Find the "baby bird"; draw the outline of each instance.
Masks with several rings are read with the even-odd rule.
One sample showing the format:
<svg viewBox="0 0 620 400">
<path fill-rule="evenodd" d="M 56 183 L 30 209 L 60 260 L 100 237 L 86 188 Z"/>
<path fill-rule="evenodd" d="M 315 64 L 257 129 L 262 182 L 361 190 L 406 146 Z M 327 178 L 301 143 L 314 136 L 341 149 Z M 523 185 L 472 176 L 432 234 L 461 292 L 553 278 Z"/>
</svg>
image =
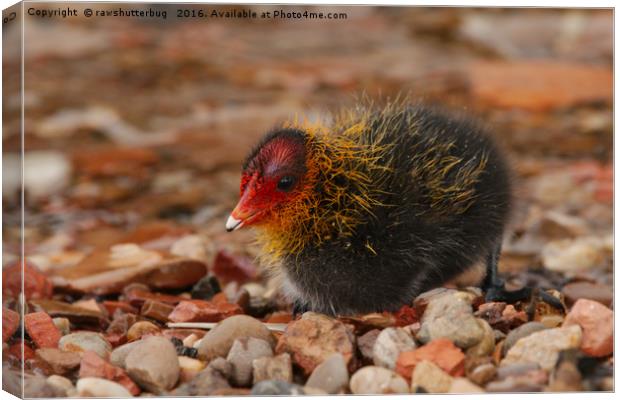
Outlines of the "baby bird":
<svg viewBox="0 0 620 400">
<path fill-rule="evenodd" d="M 226 223 L 228 231 L 250 226 L 258 228 L 257 242 L 261 245 L 259 261 L 282 278 L 283 290 L 294 304 L 294 313 L 310 310 L 335 315 L 343 315 L 396 310 L 421 293 L 478 270 L 478 285 L 483 277 L 488 299 L 500 299 L 507 294 L 496 273 L 503 232 L 509 217 L 511 198 L 510 176 L 506 162 L 496 147 L 480 126 L 465 118 L 452 116 L 438 109 L 395 102 L 381 108 L 364 106 L 337 114 L 331 123 L 288 122 L 267 134 L 250 153 L 243 165 L 240 188 L 240 199 Z M 512 292 L 519 298 L 526 294 Z"/>
</svg>

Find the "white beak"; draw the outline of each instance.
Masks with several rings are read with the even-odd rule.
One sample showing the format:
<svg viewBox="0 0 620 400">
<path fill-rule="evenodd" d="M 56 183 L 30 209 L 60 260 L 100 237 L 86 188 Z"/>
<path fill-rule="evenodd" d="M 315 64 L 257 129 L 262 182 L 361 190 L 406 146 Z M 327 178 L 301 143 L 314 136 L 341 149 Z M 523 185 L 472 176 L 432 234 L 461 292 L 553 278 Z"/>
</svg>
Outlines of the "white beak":
<svg viewBox="0 0 620 400">
<path fill-rule="evenodd" d="M 229 233 L 230 232 L 240 228 L 243 224 L 243 221 L 235 218 L 231 215 L 230 215 L 226 223 L 226 229 Z"/>
</svg>

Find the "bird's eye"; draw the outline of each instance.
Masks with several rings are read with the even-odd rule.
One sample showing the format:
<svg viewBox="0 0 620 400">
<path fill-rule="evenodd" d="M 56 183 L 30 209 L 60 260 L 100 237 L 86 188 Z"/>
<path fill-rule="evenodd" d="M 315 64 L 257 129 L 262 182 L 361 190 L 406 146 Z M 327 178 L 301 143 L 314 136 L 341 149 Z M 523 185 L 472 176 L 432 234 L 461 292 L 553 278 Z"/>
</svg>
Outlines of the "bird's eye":
<svg viewBox="0 0 620 400">
<path fill-rule="evenodd" d="M 283 176 L 279 181 L 277 185 L 277 189 L 280 191 L 286 192 L 290 191 L 293 187 L 295 183 L 295 178 L 291 176 Z"/>
</svg>

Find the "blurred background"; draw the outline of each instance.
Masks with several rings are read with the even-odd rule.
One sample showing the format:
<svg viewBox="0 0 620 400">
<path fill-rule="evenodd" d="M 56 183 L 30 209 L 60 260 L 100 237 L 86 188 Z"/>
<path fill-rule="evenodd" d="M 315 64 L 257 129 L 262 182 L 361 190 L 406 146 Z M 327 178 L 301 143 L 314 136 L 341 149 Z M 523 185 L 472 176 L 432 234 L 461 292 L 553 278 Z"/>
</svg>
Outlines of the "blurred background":
<svg viewBox="0 0 620 400">
<path fill-rule="evenodd" d="M 337 108 L 354 104 L 361 93 L 377 100 L 408 93 L 413 100 L 439 104 L 480 117 L 507 150 L 514 168 L 519 201 L 500 267 L 517 284 L 528 283 L 565 291 L 584 290 L 609 305 L 612 297 L 612 10 L 383 7 L 313 7 L 255 6 L 73 4 L 80 16 L 67 18 L 25 17 L 25 247 L 28 264 L 37 267 L 69 301 L 91 293 L 107 296 L 132 280 L 149 280 L 141 275 L 104 274 L 121 266 L 138 265 L 156 252 L 165 260 L 175 256 L 202 260 L 209 270 L 217 267 L 217 254 L 252 259 L 251 230 L 226 234 L 223 224 L 237 200 L 241 160 L 266 130 L 297 113 L 315 118 Z M 19 179 L 20 123 L 18 23 L 4 25 L 3 194 L 3 266 L 13 267 L 19 255 Z M 194 10 L 327 11 L 347 13 L 344 20 L 178 19 L 175 13 L 179 9 Z M 191 268 L 166 270 L 159 263 L 160 289 L 185 288 L 204 273 Z M 124 8 L 166 11 L 168 18 L 82 17 L 86 6 L 101 10 Z M 37 9 L 58 9 L 68 5 L 37 3 Z"/>
</svg>

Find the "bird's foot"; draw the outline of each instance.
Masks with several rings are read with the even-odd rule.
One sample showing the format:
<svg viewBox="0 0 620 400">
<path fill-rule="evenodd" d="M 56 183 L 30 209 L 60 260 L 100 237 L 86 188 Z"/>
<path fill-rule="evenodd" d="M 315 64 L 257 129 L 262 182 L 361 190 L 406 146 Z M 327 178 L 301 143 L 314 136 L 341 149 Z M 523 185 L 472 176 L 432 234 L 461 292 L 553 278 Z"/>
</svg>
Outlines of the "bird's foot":
<svg viewBox="0 0 620 400">
<path fill-rule="evenodd" d="M 293 319 L 294 319 L 307 311 L 309 311 L 309 306 L 305 303 L 302 302 L 298 300 L 295 300 L 293 304 L 292 311 L 292 315 Z"/>
<path fill-rule="evenodd" d="M 525 300 L 531 298 L 532 293 L 532 289 L 529 287 L 524 287 L 520 289 L 512 291 L 508 291 L 505 287 L 505 283 L 491 285 L 485 288 L 485 302 L 497 302 L 514 303 Z"/>
</svg>

